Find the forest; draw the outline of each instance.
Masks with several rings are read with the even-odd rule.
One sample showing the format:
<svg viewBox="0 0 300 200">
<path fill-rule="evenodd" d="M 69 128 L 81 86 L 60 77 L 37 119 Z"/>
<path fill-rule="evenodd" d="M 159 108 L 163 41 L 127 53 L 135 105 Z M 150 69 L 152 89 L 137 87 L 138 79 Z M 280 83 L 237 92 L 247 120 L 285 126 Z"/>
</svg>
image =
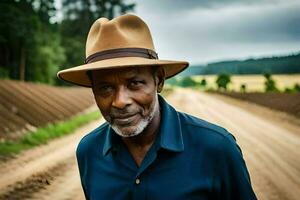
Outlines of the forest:
<svg viewBox="0 0 300 200">
<path fill-rule="evenodd" d="M 64 85 L 56 76 L 57 71 L 67 68 L 83 64 L 85 57 L 85 42 L 88 31 L 92 23 L 100 17 L 106 17 L 110 19 L 117 15 L 125 13 L 134 9 L 135 3 L 127 3 L 122 0 L 61 0 L 62 7 L 58 10 L 54 0 L 0 0 L 0 78 L 44 83 L 54 85 Z M 57 19 L 59 14 L 61 19 Z"/>
<path fill-rule="evenodd" d="M 300 73 L 300 53 L 290 54 L 292 55 L 282 56 L 276 56 L 263 58 L 240 60 L 235 60 L 218 62 L 210 63 L 206 65 L 194 65 L 189 68 L 183 74 L 183 76 L 195 75 L 206 74 L 219 74 L 223 73 L 228 74 L 263 74 L 267 73 L 272 74 L 289 74 Z"/>
</svg>

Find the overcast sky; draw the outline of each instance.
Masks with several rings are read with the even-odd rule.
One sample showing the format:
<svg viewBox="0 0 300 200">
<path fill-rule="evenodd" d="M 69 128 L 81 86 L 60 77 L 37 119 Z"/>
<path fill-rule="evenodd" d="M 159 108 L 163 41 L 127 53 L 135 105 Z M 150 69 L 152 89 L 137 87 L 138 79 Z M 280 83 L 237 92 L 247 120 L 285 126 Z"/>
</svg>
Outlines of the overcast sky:
<svg viewBox="0 0 300 200">
<path fill-rule="evenodd" d="M 136 2 L 135 14 L 141 17 L 149 26 L 153 36 L 156 49 L 161 59 L 169 59 L 186 60 L 192 64 L 202 64 L 210 62 L 231 59 L 243 59 L 253 57 L 258 57 L 276 55 L 284 55 L 295 52 L 300 52 L 300 0 L 127 0 L 131 2 Z"/>
</svg>

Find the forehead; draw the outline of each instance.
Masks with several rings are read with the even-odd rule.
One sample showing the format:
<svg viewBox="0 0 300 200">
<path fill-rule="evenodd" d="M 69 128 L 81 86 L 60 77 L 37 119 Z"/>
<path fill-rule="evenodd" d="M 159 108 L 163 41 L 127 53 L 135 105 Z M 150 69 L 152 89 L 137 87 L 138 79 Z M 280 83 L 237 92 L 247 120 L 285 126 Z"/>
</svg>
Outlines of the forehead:
<svg viewBox="0 0 300 200">
<path fill-rule="evenodd" d="M 128 67 L 112 69 L 105 69 L 94 71 L 92 71 L 92 76 L 94 81 L 100 80 L 104 80 L 109 79 L 112 77 L 116 77 L 116 76 L 120 78 L 129 78 L 137 76 L 148 76 L 152 74 L 152 68 L 149 66 L 143 66 L 137 67 L 131 66 L 133 67 Z"/>
</svg>

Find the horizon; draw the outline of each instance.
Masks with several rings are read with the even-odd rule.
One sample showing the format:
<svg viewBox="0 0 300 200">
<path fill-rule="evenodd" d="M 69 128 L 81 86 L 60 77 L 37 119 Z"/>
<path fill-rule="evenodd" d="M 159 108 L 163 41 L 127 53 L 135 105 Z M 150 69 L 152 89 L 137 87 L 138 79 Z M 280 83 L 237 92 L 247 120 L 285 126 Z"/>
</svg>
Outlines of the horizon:
<svg viewBox="0 0 300 200">
<path fill-rule="evenodd" d="M 197 64 L 204 64 L 226 60 L 242 60 L 250 58 L 256 58 L 285 55 L 300 51 L 300 1 L 296 0 L 228 0 L 224 1 L 212 0 L 189 0 L 187 3 L 179 0 L 148 1 L 144 0 L 127 0 L 127 2 L 136 2 L 135 12 L 130 12 L 141 17 L 148 25 L 152 33 L 153 38 L 159 57 L 163 59 L 188 60 L 192 65 Z"/>
<path fill-rule="evenodd" d="M 237 61 L 241 62 L 253 59 L 253 60 L 264 59 L 272 58 L 277 57 L 284 57 L 300 55 L 300 50 L 298 51 L 292 52 L 284 54 L 279 54 L 263 55 L 255 57 L 252 56 L 244 58 L 239 59 L 237 58 L 217 60 L 214 60 L 210 62 L 206 63 L 198 63 L 190 64 L 189 68 L 190 67 L 207 66 L 208 64 L 212 64 L 216 63 L 225 62 Z"/>
</svg>

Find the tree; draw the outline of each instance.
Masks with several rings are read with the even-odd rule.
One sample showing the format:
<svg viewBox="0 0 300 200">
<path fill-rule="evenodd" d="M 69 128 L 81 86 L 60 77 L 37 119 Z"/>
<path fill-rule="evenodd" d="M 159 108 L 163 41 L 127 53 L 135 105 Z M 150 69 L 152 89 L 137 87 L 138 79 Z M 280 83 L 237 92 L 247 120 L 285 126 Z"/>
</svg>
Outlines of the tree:
<svg viewBox="0 0 300 200">
<path fill-rule="evenodd" d="M 289 93 L 295 93 L 300 92 L 300 85 L 297 83 L 295 83 L 293 87 L 289 88 L 290 87 L 285 88 L 284 92 Z"/>
<path fill-rule="evenodd" d="M 197 82 L 190 77 L 185 77 L 182 79 L 181 80 L 179 84 L 180 86 L 185 87 L 193 87 L 197 85 Z"/>
<path fill-rule="evenodd" d="M 0 71 L 5 72 L 2 74 L 8 74 L 10 78 L 15 79 L 31 81 L 36 81 L 48 83 L 53 83 L 57 69 L 56 65 L 60 65 L 63 61 L 64 55 L 49 56 L 56 53 L 60 53 L 63 51 L 61 46 L 56 24 L 50 24 L 50 18 L 55 14 L 54 0 L 3 0 L 0 4 L 0 16 L 1 20 L 0 27 L 0 65 L 2 68 Z"/>
<path fill-rule="evenodd" d="M 216 80 L 216 83 L 219 91 L 221 89 L 227 90 L 227 87 L 228 85 L 231 81 L 230 75 L 229 74 L 221 73 L 223 74 L 219 74 Z"/>
<path fill-rule="evenodd" d="M 240 87 L 240 92 L 245 93 L 246 91 L 246 87 L 247 89 L 246 84 L 241 84 Z"/>
<path fill-rule="evenodd" d="M 0 30 L 1 36 L 0 43 L 1 55 L 0 64 L 8 73 L 12 78 L 24 80 L 25 78 L 25 66 L 27 62 L 28 55 L 27 54 L 29 49 L 31 49 L 35 46 L 36 42 L 33 36 L 35 32 L 39 26 L 39 22 L 37 16 L 33 14 L 34 12 L 33 8 L 27 1 L 23 0 L 19 2 L 6 0 L 7 1 L 1 1 L 0 8 L 0 19 L 1 17 Z"/>
<path fill-rule="evenodd" d="M 205 88 L 207 86 L 207 82 L 205 78 L 203 78 L 200 83 L 200 87 L 201 86 Z"/>
<path fill-rule="evenodd" d="M 123 14 L 134 9 L 135 4 L 131 3 L 125 3 L 125 0 L 62 0 L 63 14 L 63 19 L 60 26 L 60 31 L 63 39 L 62 42 L 65 52 L 67 59 L 60 69 L 63 69 L 67 67 L 80 65 L 84 63 L 85 57 L 85 44 L 87 35 L 90 27 L 95 20 L 101 17 L 105 17 L 111 19 L 120 14 Z"/>
<path fill-rule="evenodd" d="M 294 87 L 294 91 L 299 92 L 300 92 L 300 85 L 297 83 L 295 83 Z"/>
<path fill-rule="evenodd" d="M 62 0 L 63 6 L 63 21 L 56 23 L 51 22 L 52 17 L 57 13 L 54 4 L 54 0 L 0 0 L 0 7 L 0 78 L 7 78 L 48 83 L 53 84 L 62 84 L 56 77 L 57 71 L 68 67 L 82 64 L 84 60 L 85 42 L 88 31 L 93 21 L 101 16 L 112 18 L 118 14 L 126 12 L 133 9 L 135 4 L 125 3 L 125 0 Z"/>
<path fill-rule="evenodd" d="M 267 73 L 264 74 L 265 79 L 266 79 L 264 83 L 265 87 L 265 91 L 268 92 L 274 92 L 279 91 L 277 87 L 276 88 L 276 84 L 275 79 L 274 81 L 271 75 L 272 74 Z"/>
</svg>

